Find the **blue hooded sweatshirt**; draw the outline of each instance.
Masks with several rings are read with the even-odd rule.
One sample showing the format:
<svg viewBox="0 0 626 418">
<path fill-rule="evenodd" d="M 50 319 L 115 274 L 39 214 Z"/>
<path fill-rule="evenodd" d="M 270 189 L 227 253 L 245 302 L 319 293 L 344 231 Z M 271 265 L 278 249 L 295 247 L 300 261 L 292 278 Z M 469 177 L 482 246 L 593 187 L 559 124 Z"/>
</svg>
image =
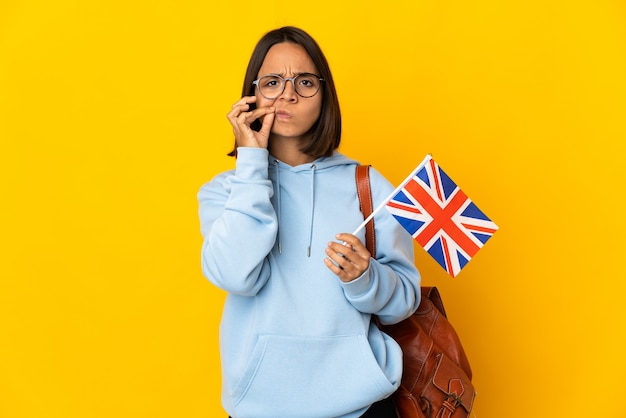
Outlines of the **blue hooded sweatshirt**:
<svg viewBox="0 0 626 418">
<path fill-rule="evenodd" d="M 397 343 L 378 329 L 371 319 L 374 314 L 384 323 L 396 323 L 411 315 L 418 308 L 420 277 L 414 265 L 412 238 L 385 209 L 375 216 L 377 251 L 364 274 L 351 282 L 344 283 L 326 267 L 323 261 L 328 243 L 340 232 L 352 233 L 362 222 L 355 182 L 355 168 L 358 163 L 338 153 L 293 167 L 273 158 L 266 149 L 240 147 L 235 169 L 222 173 L 201 188 L 198 194 L 201 228 L 204 239 L 202 250 L 202 272 L 212 283 L 227 292 L 220 328 L 223 408 L 234 418 L 303 418 L 360 417 L 371 404 L 392 394 L 399 385 L 402 372 L 402 352 Z M 373 168 L 370 174 L 374 208 L 388 196 L 394 187 Z M 364 242 L 362 230 L 357 236 Z"/>
</svg>

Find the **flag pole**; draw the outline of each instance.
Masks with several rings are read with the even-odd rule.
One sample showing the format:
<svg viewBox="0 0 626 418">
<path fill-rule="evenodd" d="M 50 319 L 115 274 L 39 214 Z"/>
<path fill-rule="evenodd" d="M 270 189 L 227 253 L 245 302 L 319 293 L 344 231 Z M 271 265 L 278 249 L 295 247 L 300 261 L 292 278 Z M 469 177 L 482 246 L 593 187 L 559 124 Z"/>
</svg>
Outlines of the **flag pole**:
<svg viewBox="0 0 626 418">
<path fill-rule="evenodd" d="M 409 182 L 419 170 L 421 170 L 432 158 L 432 154 L 427 154 L 423 161 L 417 166 L 397 188 L 372 212 L 356 229 L 351 235 L 355 235 L 362 229 L 363 229 L 372 218 Z"/>
</svg>

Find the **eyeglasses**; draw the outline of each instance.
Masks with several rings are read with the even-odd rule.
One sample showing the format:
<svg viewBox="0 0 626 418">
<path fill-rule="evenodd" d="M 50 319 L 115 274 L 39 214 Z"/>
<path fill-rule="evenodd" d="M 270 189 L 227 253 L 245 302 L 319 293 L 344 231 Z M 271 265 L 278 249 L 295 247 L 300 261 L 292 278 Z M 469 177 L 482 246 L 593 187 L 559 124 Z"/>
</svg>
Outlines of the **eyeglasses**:
<svg viewBox="0 0 626 418">
<path fill-rule="evenodd" d="M 320 89 L 321 84 L 324 80 L 316 75 L 308 73 L 303 73 L 294 77 L 288 78 L 284 78 L 279 75 L 265 75 L 254 81 L 253 84 L 258 88 L 261 95 L 267 99 L 272 100 L 277 98 L 283 94 L 287 81 L 292 81 L 295 92 L 303 98 L 310 98 L 317 94 Z"/>
</svg>

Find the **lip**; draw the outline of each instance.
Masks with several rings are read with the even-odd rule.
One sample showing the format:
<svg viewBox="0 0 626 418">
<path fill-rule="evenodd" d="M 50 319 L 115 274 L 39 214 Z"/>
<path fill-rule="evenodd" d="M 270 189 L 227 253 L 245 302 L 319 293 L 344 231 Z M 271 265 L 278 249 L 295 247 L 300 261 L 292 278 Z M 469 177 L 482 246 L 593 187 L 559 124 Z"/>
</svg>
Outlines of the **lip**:
<svg viewBox="0 0 626 418">
<path fill-rule="evenodd" d="M 276 117 L 282 119 L 287 119 L 292 117 L 294 116 L 290 113 L 284 110 L 277 110 L 276 113 Z"/>
</svg>

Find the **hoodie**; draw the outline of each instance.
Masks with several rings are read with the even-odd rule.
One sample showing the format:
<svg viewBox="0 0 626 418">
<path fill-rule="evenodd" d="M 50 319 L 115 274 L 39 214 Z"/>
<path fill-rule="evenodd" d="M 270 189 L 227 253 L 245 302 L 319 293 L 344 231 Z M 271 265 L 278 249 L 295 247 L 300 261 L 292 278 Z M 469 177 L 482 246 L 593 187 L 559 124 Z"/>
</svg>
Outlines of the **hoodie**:
<svg viewBox="0 0 626 418">
<path fill-rule="evenodd" d="M 211 283 L 228 292 L 220 326 L 220 347 L 222 370 L 222 404 L 229 415 L 235 418 L 291 418 L 360 417 L 371 404 L 392 394 L 399 385 L 402 372 L 402 352 L 397 343 L 378 329 L 370 317 L 375 314 L 383 324 L 396 323 L 410 316 L 419 306 L 420 276 L 414 265 L 412 238 L 386 210 L 375 215 L 377 254 L 372 256 L 367 270 L 352 282 L 344 283 L 324 265 L 325 249 L 338 232 L 353 232 L 364 220 L 359 208 L 355 179 L 356 162 L 338 153 L 298 166 L 290 166 L 272 157 L 266 149 L 240 147 L 235 169 L 220 174 L 201 187 L 198 194 L 201 231 L 204 238 L 201 259 L 203 273 Z M 376 208 L 392 191 L 394 187 L 373 168 L 370 173 L 373 203 Z M 357 235 L 364 243 L 364 230 Z"/>
</svg>

